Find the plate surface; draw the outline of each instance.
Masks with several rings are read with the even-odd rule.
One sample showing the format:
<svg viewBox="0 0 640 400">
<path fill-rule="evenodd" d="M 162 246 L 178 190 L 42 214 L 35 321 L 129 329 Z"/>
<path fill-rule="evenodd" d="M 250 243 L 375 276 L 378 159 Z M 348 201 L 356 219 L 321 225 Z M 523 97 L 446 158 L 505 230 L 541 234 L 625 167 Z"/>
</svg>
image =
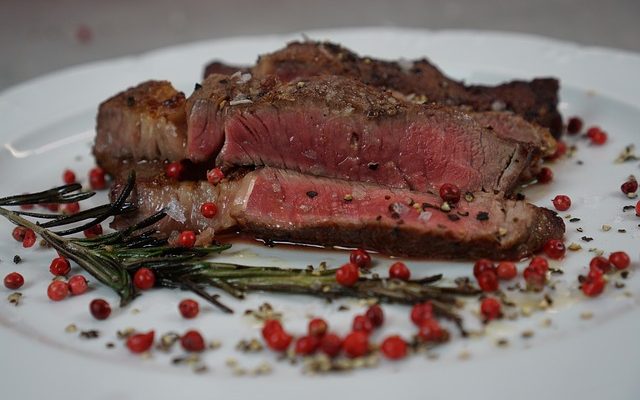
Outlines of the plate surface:
<svg viewBox="0 0 640 400">
<path fill-rule="evenodd" d="M 598 124 L 611 134 L 609 142 L 601 147 L 591 147 L 581 138 L 566 138 L 578 147 L 574 156 L 552 164 L 556 177 L 551 184 L 526 190 L 529 201 L 549 207 L 551 198 L 562 192 L 574 199 L 570 214 L 581 221 L 567 223 L 567 243 L 580 243 L 583 249 L 554 264 L 566 272 L 557 279 L 554 307 L 535 312 L 528 318 L 492 323 L 482 338 L 464 340 L 458 337 L 435 351 L 437 359 L 419 355 L 399 364 L 382 361 L 378 367 L 342 375 L 306 376 L 297 367 L 278 362 L 269 351 L 245 356 L 234 349 L 238 340 L 259 337 L 259 325 L 242 315 L 245 309 L 254 308 L 267 301 L 286 314 L 285 324 L 292 332 L 303 333 L 308 315 L 325 315 L 338 332 L 345 333 L 353 316 L 365 309 L 355 301 L 325 302 L 304 297 L 252 294 L 244 303 L 224 298 L 237 312 L 232 317 L 205 305 L 202 315 L 191 322 L 180 318 L 176 304 L 189 293 L 167 290 L 147 292 L 126 309 L 115 309 L 108 321 L 94 321 L 87 310 L 90 299 L 101 297 L 117 305 L 116 295 L 94 284 L 90 293 L 53 304 L 45 296 L 52 250 L 24 249 L 10 237 L 11 224 L 0 220 L 5 239 L 0 244 L 1 276 L 15 269 L 26 277 L 21 306 L 15 307 L 5 300 L 10 291 L 0 288 L 0 372 L 4 398 L 28 399 L 62 395 L 68 399 L 99 399 L 170 398 L 202 396 L 225 398 L 273 397 L 318 399 L 355 393 L 367 398 L 467 398 L 484 394 L 497 398 L 637 398 L 639 391 L 640 346 L 635 343 L 640 334 L 640 280 L 636 277 L 640 254 L 640 219 L 622 207 L 636 202 L 622 196 L 618 186 L 631 174 L 639 174 L 638 162 L 613 163 L 624 146 L 639 142 L 640 106 L 640 56 L 608 49 L 586 48 L 536 37 L 501 33 L 450 31 L 436 32 L 379 28 L 307 32 L 309 38 L 334 40 L 360 53 L 388 59 L 428 57 L 451 76 L 476 83 L 494 83 L 511 79 L 550 75 L 562 79 L 561 110 L 565 116 L 581 115 L 588 125 Z M 62 171 L 69 167 L 84 177 L 92 164 L 90 150 L 97 104 L 116 92 L 147 79 L 167 79 L 189 94 L 207 61 L 216 58 L 235 63 L 252 63 L 258 54 L 276 49 L 301 35 L 235 38 L 180 46 L 133 57 L 96 63 L 60 71 L 15 87 L 0 94 L 0 113 L 4 120 L 0 138 L 4 146 L 0 151 L 0 195 L 36 190 L 60 183 Z M 170 354 L 155 352 L 149 360 L 131 356 L 116 337 L 116 331 L 130 327 L 162 333 L 197 328 L 210 340 L 220 340 L 224 346 L 203 356 L 209 372 L 195 375 L 187 366 L 171 366 L 171 358 L 182 354 L 177 348 Z M 614 289 L 612 280 L 603 296 L 593 300 L 583 299 L 578 290 L 577 275 L 586 272 L 591 248 L 628 251 L 633 260 L 632 271 L 623 288 Z M 332 266 L 340 265 L 348 255 L 340 251 L 277 247 L 273 249 L 241 242 L 218 259 L 248 264 L 303 267 L 325 261 Z M 470 263 L 406 260 L 415 276 L 444 272 L 447 278 L 470 274 Z M 405 307 L 388 306 L 386 327 L 373 340 L 395 331 L 408 337 L 412 332 Z M 237 377 L 225 363 L 230 356 L 249 369 L 268 361 L 275 372 L 265 377 Z M 97 329 L 101 335 L 96 339 L 80 339 L 77 333 L 66 333 L 64 328 L 73 323 L 81 330 Z M 374 260 L 382 274 L 391 261 L 379 256 Z M 19 266 L 12 263 L 14 253 L 24 258 Z M 495 346 L 498 339 L 508 339 L 507 347 Z M 535 336 L 525 340 L 521 333 L 531 330 Z M 337 312 L 340 304 L 349 305 L 350 311 Z M 105 347 L 110 341 L 117 345 L 112 350 Z M 581 236 L 593 237 L 591 242 L 582 241 Z M 614 227 L 603 233 L 602 224 Z"/>
</svg>

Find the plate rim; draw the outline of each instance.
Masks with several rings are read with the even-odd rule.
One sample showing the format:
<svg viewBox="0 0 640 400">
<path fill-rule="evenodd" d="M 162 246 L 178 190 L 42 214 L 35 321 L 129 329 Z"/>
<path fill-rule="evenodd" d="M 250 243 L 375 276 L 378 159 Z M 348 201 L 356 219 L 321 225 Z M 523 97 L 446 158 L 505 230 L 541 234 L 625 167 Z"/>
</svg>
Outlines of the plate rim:
<svg viewBox="0 0 640 400">
<path fill-rule="evenodd" d="M 56 84 L 78 74 L 95 74 L 112 67 L 116 69 L 123 68 L 155 59 L 169 57 L 176 51 L 183 51 L 187 52 L 191 49 L 223 43 L 229 43 L 235 40 L 245 41 L 250 40 L 265 40 L 265 36 L 253 35 L 200 41 L 153 50 L 137 55 L 131 55 L 79 65 L 48 73 L 39 77 L 13 86 L 0 93 L 0 111 L 6 109 L 8 100 L 16 97 L 21 98 L 44 86 Z M 444 36 L 450 35 L 462 37 L 475 36 L 482 40 L 504 40 L 529 41 L 561 50 L 569 50 L 579 53 L 585 53 L 590 57 L 620 57 L 640 67 L 640 54 L 616 49 L 586 46 L 535 35 L 494 31 L 452 30 L 432 31 L 420 29 L 370 27 L 306 31 L 307 35 L 321 36 L 352 35 L 362 35 L 373 31 L 377 34 L 405 34 L 409 35 Z M 305 379 L 306 390 L 312 388 L 320 393 L 326 392 L 322 387 L 329 382 L 339 388 L 346 388 L 350 385 L 367 384 L 367 372 L 353 375 L 347 380 L 344 376 L 324 378 L 316 381 Z M 243 381 L 233 379 L 228 382 L 221 382 L 217 378 L 216 385 L 220 384 L 222 390 L 238 390 L 230 398 L 244 398 L 252 390 L 237 384 Z M 613 335 L 620 326 L 623 320 L 640 317 L 640 312 L 636 310 L 625 317 L 597 328 Z M 193 385 L 195 390 L 202 390 L 208 386 L 202 378 L 179 375 L 176 379 Z M 42 375 L 43 387 L 63 389 L 62 383 Z M 618 101 L 629 102 L 636 107 L 640 106 L 640 89 L 633 97 L 623 96 L 625 100 Z M 18 359 L 19 355 L 15 348 L 20 346 L 13 346 L 8 350 L 9 358 L 15 357 L 17 365 L 29 366 Z M 147 371 L 140 371 L 141 381 L 149 383 L 154 381 L 158 378 Z M 268 35 L 266 40 L 282 40 L 292 37 L 293 33 Z M 514 366 L 523 367 L 527 364 L 525 354 L 520 354 L 514 362 Z M 134 389 L 120 398 L 135 398 L 139 395 L 150 394 Z M 280 390 L 279 383 L 260 382 L 266 390 Z M 632 338 L 637 332 L 626 331 L 617 333 L 619 340 Z M 568 395 L 574 392 L 572 388 L 557 387 L 558 392 L 552 392 L 556 396 L 563 394 Z M 589 395 L 605 394 L 607 390 L 599 389 L 592 383 L 587 386 L 592 390 Z M 283 393 L 282 398 L 296 398 L 302 393 L 293 391 Z M 375 397 L 379 397 L 393 395 L 388 389 L 381 388 Z M 605 358 L 609 359 L 613 356 L 602 349 L 596 349 L 596 353 Z M 4 378 L 19 379 L 20 375 L 10 371 Z M 632 349 L 625 356 L 640 356 L 640 350 Z M 74 362 L 76 355 L 66 354 L 60 357 Z M 557 367 L 567 366 L 566 360 L 557 360 Z M 91 365 L 100 364 L 96 360 L 88 361 L 83 356 L 83 361 Z M 491 360 L 488 364 L 497 368 L 502 364 Z M 3 326 L 0 330 L 0 338 L 5 336 L 7 331 Z M 514 371 L 505 371 L 506 376 L 517 377 Z M 581 365 L 576 371 L 587 372 L 586 365 Z M 165 385 L 166 392 L 157 394 L 169 395 L 172 389 Z M 577 342 L 589 343 L 588 339 L 583 336 Z M 472 368 L 464 365 L 461 370 L 469 372 Z M 470 377 L 470 384 L 482 384 Z M 44 360 L 43 365 L 50 365 L 52 360 Z M 537 392 L 536 397 L 540 396 L 547 388 Z M 608 95 L 614 89 L 608 88 L 604 93 Z M 547 353 L 558 349 L 552 345 Z M 627 389 L 638 389 L 637 383 Z M 16 337 L 16 343 L 20 343 L 22 338 Z M 540 374 L 550 380 L 551 375 Z M 30 387 L 36 392 L 42 388 Z M 110 392 L 110 396 L 115 397 L 116 392 Z M 464 390 L 470 394 L 476 390 Z M 538 384 L 530 386 L 535 389 Z M 20 115 L 13 118 L 24 118 Z M 517 391 L 510 394 L 517 395 Z M 433 58 L 437 65 L 438 60 Z"/>
</svg>

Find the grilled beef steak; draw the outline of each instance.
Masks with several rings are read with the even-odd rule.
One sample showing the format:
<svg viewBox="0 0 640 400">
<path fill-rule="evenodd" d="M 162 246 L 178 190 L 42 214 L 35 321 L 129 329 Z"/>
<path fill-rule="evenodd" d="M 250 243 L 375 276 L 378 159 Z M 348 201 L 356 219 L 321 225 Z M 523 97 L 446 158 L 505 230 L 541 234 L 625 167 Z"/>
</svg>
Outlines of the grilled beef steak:
<svg viewBox="0 0 640 400">
<path fill-rule="evenodd" d="M 465 190 L 474 191 L 480 190 L 510 192 L 517 183 L 522 172 L 530 166 L 535 149 L 524 143 L 500 138 L 491 131 L 482 127 L 466 114 L 449 108 L 423 106 L 400 101 L 384 92 L 345 77 L 313 77 L 284 84 L 275 83 L 271 88 L 265 81 L 232 82 L 227 75 L 212 75 L 203 82 L 203 87 L 187 100 L 189 158 L 194 161 L 205 161 L 217 155 L 216 164 L 228 169 L 238 166 L 270 166 L 321 176 L 373 183 L 391 187 L 423 191 L 451 181 Z"/>
<path fill-rule="evenodd" d="M 158 228 L 166 233 L 176 230 L 192 229 L 199 232 L 212 227 L 216 233 L 242 231 L 262 238 L 300 243 L 362 247 L 393 255 L 426 256 L 437 258 L 466 258 L 519 259 L 535 252 L 549 239 L 563 237 L 564 223 L 554 212 L 519 201 L 502 199 L 487 193 L 477 193 L 471 202 L 464 199 L 448 213 L 440 209 L 441 199 L 436 195 L 336 179 L 314 177 L 286 170 L 263 168 L 214 186 L 207 182 L 183 182 L 167 181 L 162 173 L 154 174 L 153 170 L 139 173 L 133 200 L 140 208 L 135 216 L 117 217 L 114 227 L 127 226 L 163 208 L 167 210 L 170 217 L 160 222 Z M 204 218 L 199 212 L 200 204 L 213 201 L 220 209 L 213 219 Z M 113 195 L 117 194 L 119 185 L 115 185 Z"/>
<path fill-rule="evenodd" d="M 448 77 L 426 59 L 403 63 L 378 60 L 366 57 L 360 57 L 349 50 L 335 44 L 306 41 L 289 43 L 284 49 L 260 57 L 253 68 L 227 66 L 219 62 L 211 63 L 205 70 L 205 77 L 210 74 L 238 70 L 249 71 L 257 78 L 274 75 L 285 81 L 319 75 L 339 75 L 351 77 L 370 85 L 396 91 L 406 95 L 417 95 L 427 101 L 446 105 L 467 106 L 476 111 L 509 110 L 519 114 L 528 120 L 549 128 L 555 137 L 559 137 L 562 131 L 562 118 L 557 109 L 559 84 L 557 80 L 549 78 L 527 81 L 514 81 L 496 86 L 467 85 Z"/>
<path fill-rule="evenodd" d="M 175 89 L 168 81 L 148 81 L 118 94 L 103 102 L 100 106 L 97 118 L 97 133 L 93 150 L 97 163 L 113 174 L 122 160 L 134 161 L 147 160 L 181 160 L 186 152 L 186 136 L 185 95 Z"/>
<path fill-rule="evenodd" d="M 234 76 L 212 75 L 186 102 L 187 128 L 174 107 L 176 95 L 167 96 L 167 82 L 148 82 L 110 99 L 100 106 L 95 152 L 99 163 L 113 174 L 117 159 L 136 161 L 187 158 L 196 162 L 215 162 L 228 169 L 238 166 L 272 166 L 318 175 L 423 191 L 449 181 L 469 191 L 480 190 L 510 192 L 523 176 L 530 176 L 538 158 L 553 145 L 553 139 L 517 116 L 497 112 L 468 114 L 448 107 L 419 105 L 399 100 L 386 92 L 345 77 L 315 77 L 283 84 L 274 79 L 256 80 L 240 74 Z M 157 107 L 141 107 L 151 103 Z"/>
</svg>

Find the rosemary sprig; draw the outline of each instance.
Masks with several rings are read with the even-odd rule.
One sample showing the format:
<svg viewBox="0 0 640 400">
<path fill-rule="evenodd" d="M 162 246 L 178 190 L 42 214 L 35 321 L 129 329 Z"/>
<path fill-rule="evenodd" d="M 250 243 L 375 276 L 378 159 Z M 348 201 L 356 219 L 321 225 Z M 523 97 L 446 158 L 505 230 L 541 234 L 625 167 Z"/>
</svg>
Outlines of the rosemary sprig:
<svg viewBox="0 0 640 400">
<path fill-rule="evenodd" d="M 332 300 L 346 297 L 366 299 L 375 299 L 380 302 L 406 304 L 410 305 L 431 300 L 436 312 L 443 317 L 453 320 L 465 334 L 461 319 L 453 310 L 458 304 L 456 296 L 467 296 L 479 294 L 479 290 L 471 287 L 450 287 L 434 286 L 433 284 L 441 280 L 442 275 L 436 275 L 425 278 L 406 281 L 376 277 L 361 277 L 354 286 L 348 287 L 338 284 L 335 278 L 336 269 L 289 269 L 274 267 L 252 267 L 236 264 L 200 261 L 177 264 L 159 261 L 148 263 L 145 266 L 153 270 L 161 286 L 172 287 L 181 287 L 180 283 L 185 281 L 199 285 L 216 287 L 239 299 L 243 299 L 247 292 L 261 291 L 281 293 L 308 295 Z"/>
<path fill-rule="evenodd" d="M 122 191 L 113 203 L 99 206 L 68 216 L 56 214 L 27 213 L 22 211 L 13 211 L 0 207 L 0 214 L 15 224 L 31 229 L 39 235 L 62 255 L 74 261 L 96 279 L 114 290 L 120 297 L 122 306 L 127 305 L 137 294 L 132 282 L 132 274 L 127 270 L 127 265 L 138 265 L 146 259 L 162 258 L 167 261 L 174 260 L 182 262 L 205 258 L 214 253 L 218 253 L 230 247 L 226 245 L 189 249 L 178 248 L 169 246 L 166 240 L 155 236 L 155 231 L 147 228 L 165 217 L 165 213 L 161 211 L 125 230 L 90 239 L 78 238 L 66 238 L 62 236 L 82 231 L 103 221 L 111 216 L 123 214 L 135 210 L 134 206 L 126 202 L 135 184 L 135 174 L 131 173 Z M 96 193 L 90 192 L 78 192 L 82 187 L 78 184 L 71 184 L 32 194 L 5 197 L 0 199 L 0 206 L 74 202 L 91 197 Z M 55 232 L 48 228 L 87 222 L 71 228 Z M 42 224 L 29 221 L 25 216 L 50 220 Z M 218 306 L 226 312 L 231 310 L 217 301 Z M 208 300 L 215 300 L 214 296 L 209 296 Z"/>
</svg>

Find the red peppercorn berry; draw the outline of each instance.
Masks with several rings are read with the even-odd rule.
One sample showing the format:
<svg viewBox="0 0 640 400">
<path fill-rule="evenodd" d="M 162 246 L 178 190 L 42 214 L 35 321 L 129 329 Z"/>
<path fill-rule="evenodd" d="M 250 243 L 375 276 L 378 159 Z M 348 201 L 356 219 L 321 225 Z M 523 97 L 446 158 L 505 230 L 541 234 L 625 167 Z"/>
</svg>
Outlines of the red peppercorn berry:
<svg viewBox="0 0 640 400">
<path fill-rule="evenodd" d="M 350 263 L 355 264 L 358 268 L 367 269 L 371 268 L 371 256 L 366 250 L 362 249 L 355 249 L 350 252 Z"/>
<path fill-rule="evenodd" d="M 494 298 L 488 297 L 482 300 L 480 310 L 485 320 L 488 321 L 499 318 L 501 315 L 501 305 L 499 301 Z"/>
<path fill-rule="evenodd" d="M 180 302 L 178 307 L 181 314 L 183 318 L 187 319 L 191 319 L 196 317 L 199 313 L 199 305 L 197 301 L 190 299 L 185 299 Z"/>
<path fill-rule="evenodd" d="M 550 239 L 544 244 L 543 249 L 544 253 L 551 259 L 560 259 L 564 257 L 566 250 L 565 245 L 563 241 L 558 239 Z"/>
<path fill-rule="evenodd" d="M 602 275 L 589 275 L 582 283 L 581 289 L 585 295 L 591 297 L 595 297 L 599 295 L 603 292 L 605 285 L 605 281 Z"/>
<path fill-rule="evenodd" d="M 361 357 L 367 354 L 369 350 L 369 344 L 368 335 L 364 332 L 360 331 L 356 331 L 348 334 L 345 338 L 343 342 L 342 346 L 347 356 L 351 358 Z"/>
<path fill-rule="evenodd" d="M 185 351 L 192 352 L 202 352 L 205 348 L 205 342 L 203 337 L 198 331 L 194 330 L 189 330 L 181 337 L 180 341 L 182 346 Z"/>
<path fill-rule="evenodd" d="M 266 320 L 263 326 L 262 331 L 262 335 L 265 339 L 271 334 L 276 331 L 283 331 L 283 328 L 279 320 Z"/>
<path fill-rule="evenodd" d="M 638 190 L 638 184 L 637 180 L 633 179 L 630 179 L 622 184 L 621 187 L 621 191 L 626 195 L 633 194 L 637 192 Z"/>
<path fill-rule="evenodd" d="M 207 178 L 208 182 L 214 185 L 216 185 L 221 182 L 224 178 L 225 176 L 221 169 L 219 168 L 213 168 L 207 172 Z"/>
<path fill-rule="evenodd" d="M 26 234 L 27 228 L 21 226 L 17 226 L 13 229 L 12 234 L 12 236 L 15 240 L 19 242 L 23 242 L 24 239 Z"/>
<path fill-rule="evenodd" d="M 458 203 L 461 197 L 461 192 L 458 186 L 450 183 L 446 183 L 440 186 L 439 193 L 442 200 L 450 204 L 454 204 Z"/>
<path fill-rule="evenodd" d="M 384 322 L 384 314 L 382 309 L 379 304 L 374 304 L 367 309 L 365 315 L 371 322 L 374 328 L 380 327 Z"/>
<path fill-rule="evenodd" d="M 64 213 L 69 215 L 78 213 L 80 209 L 80 205 L 79 202 L 73 202 L 65 205 L 64 209 Z"/>
<path fill-rule="evenodd" d="M 70 277 L 68 283 L 69 290 L 72 295 L 80 295 L 85 293 L 88 289 L 88 285 L 87 281 L 85 277 L 81 275 L 75 275 Z"/>
<path fill-rule="evenodd" d="M 442 340 L 444 336 L 444 332 L 442 328 L 437 320 L 433 318 L 427 319 L 421 322 L 419 326 L 418 337 L 421 340 L 427 342 L 438 342 Z"/>
<path fill-rule="evenodd" d="M 639 200 L 636 204 L 635 208 L 636 216 L 640 216 L 640 202 Z"/>
<path fill-rule="evenodd" d="M 54 281 L 49 284 L 47 290 L 47 294 L 49 298 L 53 301 L 60 301 L 66 298 L 69 293 L 69 289 L 67 283 L 63 281 Z"/>
<path fill-rule="evenodd" d="M 21 204 L 20 207 L 22 210 L 30 210 L 34 208 L 35 206 L 32 204 Z"/>
<path fill-rule="evenodd" d="M 9 289 L 14 290 L 18 289 L 23 286 L 24 282 L 24 278 L 23 277 L 20 273 L 16 272 L 11 272 L 4 277 L 4 286 Z"/>
<path fill-rule="evenodd" d="M 350 287 L 356 284 L 359 278 L 359 270 L 356 265 L 351 263 L 347 263 L 342 266 L 336 271 L 335 276 L 337 283 L 343 286 Z"/>
<path fill-rule="evenodd" d="M 533 269 L 542 274 L 546 274 L 549 268 L 549 266 L 548 262 L 545 258 L 538 256 L 534 256 L 530 262 L 529 267 L 533 268 Z"/>
<path fill-rule="evenodd" d="M 155 332 L 153 330 L 146 333 L 138 333 L 131 335 L 127 338 L 126 345 L 129 350 L 133 353 L 137 354 L 145 352 L 151 348 L 153 344 Z"/>
<path fill-rule="evenodd" d="M 565 195 L 557 195 L 552 201 L 553 204 L 557 211 L 567 211 L 571 206 L 571 198 Z"/>
<path fill-rule="evenodd" d="M 46 208 L 50 211 L 54 212 L 58 212 L 60 208 L 60 205 L 56 203 L 47 203 L 41 205 Z"/>
<path fill-rule="evenodd" d="M 567 126 L 567 133 L 571 134 L 575 134 L 579 133 L 582 129 L 583 125 L 583 122 L 581 118 L 574 116 L 569 119 Z"/>
<path fill-rule="evenodd" d="M 24 237 L 22 241 L 23 248 L 29 248 L 33 246 L 36 242 L 36 235 L 34 231 L 28 228 L 25 231 Z"/>
<path fill-rule="evenodd" d="M 321 352 L 325 353 L 328 357 L 334 357 L 338 355 L 342 347 L 342 341 L 339 336 L 333 333 L 326 333 L 320 340 L 319 348 Z"/>
<path fill-rule="evenodd" d="M 308 326 L 308 334 L 312 336 L 320 338 L 325 335 L 328 330 L 328 324 L 324 319 L 320 318 L 315 318 L 310 320 Z"/>
<path fill-rule="evenodd" d="M 495 271 L 495 267 L 494 263 L 490 260 L 486 259 L 478 259 L 474 264 L 473 272 L 474 276 L 474 277 L 478 278 L 481 274 L 487 271 Z"/>
<path fill-rule="evenodd" d="M 170 179 L 176 180 L 180 180 L 184 172 L 184 165 L 179 161 L 175 161 L 177 162 L 173 162 L 166 164 L 165 169 L 165 175 Z"/>
<path fill-rule="evenodd" d="M 588 275 L 587 273 L 587 278 L 591 279 L 600 278 L 605 274 L 599 269 L 595 268 L 592 269 L 590 269 Z"/>
<path fill-rule="evenodd" d="M 202 215 L 206 218 L 210 219 L 214 217 L 218 212 L 218 208 L 215 204 L 210 202 L 207 202 L 202 204 L 200 210 Z"/>
<path fill-rule="evenodd" d="M 433 318 L 433 308 L 431 302 L 427 301 L 427 302 L 415 304 L 412 308 L 410 314 L 410 318 L 413 323 L 418 326 L 424 321 L 428 320 Z"/>
<path fill-rule="evenodd" d="M 137 270 L 134 275 L 133 280 L 134 285 L 137 289 L 142 290 L 147 290 L 151 288 L 155 285 L 156 278 L 154 272 L 148 268 L 142 267 Z"/>
<path fill-rule="evenodd" d="M 66 184 L 72 184 L 76 182 L 76 176 L 74 172 L 72 170 L 66 169 L 63 173 L 63 182 Z"/>
<path fill-rule="evenodd" d="M 314 354 L 317 349 L 319 345 L 319 339 L 315 336 L 309 335 L 307 336 L 303 336 L 297 339 L 295 345 L 295 353 L 303 356 Z"/>
<path fill-rule="evenodd" d="M 543 167 L 539 172 L 536 177 L 537 181 L 542 184 L 546 184 L 552 181 L 553 179 L 553 172 L 550 168 L 546 167 Z"/>
<path fill-rule="evenodd" d="M 391 360 L 397 360 L 401 359 L 405 357 L 407 353 L 407 344 L 400 336 L 394 335 L 386 338 L 382 343 L 380 348 L 382 352 L 385 357 Z"/>
<path fill-rule="evenodd" d="M 401 262 L 396 262 L 390 266 L 389 271 L 389 277 L 392 279 L 397 279 L 405 281 L 409 281 L 411 273 L 407 266 Z"/>
<path fill-rule="evenodd" d="M 586 134 L 588 138 L 589 138 L 592 144 L 597 145 L 602 145 L 606 142 L 608 137 L 607 133 L 600 128 L 596 126 L 595 126 L 588 129 Z"/>
<path fill-rule="evenodd" d="M 268 330 L 266 336 L 264 333 L 264 328 L 263 331 L 264 338 L 269 348 L 275 351 L 279 351 L 279 352 L 287 350 L 292 340 L 292 336 L 288 334 L 281 327 L 278 329 L 274 329 Z"/>
<path fill-rule="evenodd" d="M 110 316 L 111 312 L 111 308 L 108 302 L 103 299 L 93 299 L 89 305 L 90 311 L 93 317 L 98 320 L 105 320 Z"/>
<path fill-rule="evenodd" d="M 510 280 L 516 277 L 517 273 L 517 268 L 514 262 L 507 261 L 502 261 L 497 265 L 496 271 L 497 275 L 500 280 Z"/>
<path fill-rule="evenodd" d="M 630 264 L 630 258 L 626 252 L 621 251 L 617 251 L 610 254 L 609 258 L 609 262 L 614 265 L 616 269 L 620 270 L 628 268 Z"/>
<path fill-rule="evenodd" d="M 589 264 L 590 271 L 591 270 L 597 270 L 604 274 L 609 272 L 612 270 L 612 266 L 609 261 L 610 260 L 602 256 L 597 256 L 593 258 L 592 258 Z"/>
<path fill-rule="evenodd" d="M 66 276 L 70 272 L 71 268 L 70 262 L 66 258 L 62 257 L 58 257 L 53 259 L 50 265 L 50 271 L 53 275 L 58 276 Z"/>
<path fill-rule="evenodd" d="M 93 238 L 102 235 L 103 231 L 101 224 L 97 224 L 83 231 L 85 237 L 88 238 Z"/>
<path fill-rule="evenodd" d="M 106 188 L 106 175 L 103 169 L 99 167 L 95 167 L 89 171 L 89 183 L 92 190 L 101 190 Z"/>
<path fill-rule="evenodd" d="M 478 284 L 481 290 L 485 292 L 492 292 L 498 290 L 499 283 L 497 274 L 494 270 L 490 270 L 484 272 L 477 277 Z"/>
<path fill-rule="evenodd" d="M 364 315 L 358 315 L 354 317 L 352 325 L 352 331 L 356 331 L 363 332 L 369 334 L 373 329 L 373 325 L 369 319 L 369 318 Z"/>
<path fill-rule="evenodd" d="M 187 230 L 189 231 L 182 231 L 179 236 L 178 238 L 178 242 L 179 246 L 187 248 L 190 248 L 194 246 L 196 241 L 196 236 L 195 232 L 191 231 Z"/>
</svg>

